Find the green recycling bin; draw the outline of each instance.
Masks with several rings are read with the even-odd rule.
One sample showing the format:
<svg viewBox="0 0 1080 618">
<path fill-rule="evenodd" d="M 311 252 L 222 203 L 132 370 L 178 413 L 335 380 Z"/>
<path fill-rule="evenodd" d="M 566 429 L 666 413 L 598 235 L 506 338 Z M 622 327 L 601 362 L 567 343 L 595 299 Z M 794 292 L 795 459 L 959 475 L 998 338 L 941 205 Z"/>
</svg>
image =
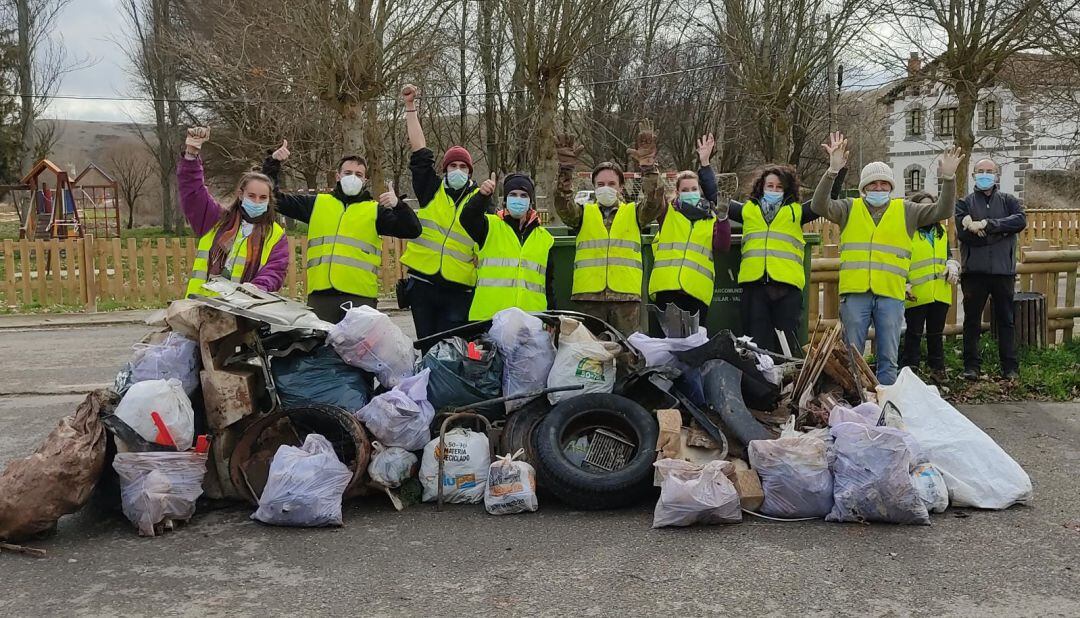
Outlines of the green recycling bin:
<svg viewBox="0 0 1080 618">
<path fill-rule="evenodd" d="M 731 250 L 725 253 L 714 253 L 715 277 L 714 295 L 710 308 L 706 325 L 711 335 L 727 328 L 737 335 L 742 334 L 740 307 L 741 288 L 737 281 L 741 257 L 741 235 L 732 235 Z M 575 238 L 565 226 L 547 226 L 548 231 L 554 236 L 554 279 L 556 302 L 559 309 L 573 309 L 571 299 L 573 264 L 575 249 Z M 652 244 L 655 225 L 648 232 L 643 234 L 643 258 L 645 271 L 643 297 L 647 300 L 648 275 L 653 261 Z M 809 284 L 803 289 L 802 317 L 798 334 L 801 344 L 806 344 L 808 328 L 808 303 Z M 820 235 L 807 233 L 804 237 L 807 244 L 804 261 L 807 283 L 810 278 L 811 247 L 820 244 Z"/>
</svg>

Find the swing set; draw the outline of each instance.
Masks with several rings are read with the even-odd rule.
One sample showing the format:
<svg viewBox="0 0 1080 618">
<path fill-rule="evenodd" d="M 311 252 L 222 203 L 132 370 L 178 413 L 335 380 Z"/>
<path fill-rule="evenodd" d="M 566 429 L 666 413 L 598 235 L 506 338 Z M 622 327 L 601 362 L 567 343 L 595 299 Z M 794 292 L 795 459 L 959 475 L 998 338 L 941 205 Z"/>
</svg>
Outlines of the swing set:
<svg viewBox="0 0 1080 618">
<path fill-rule="evenodd" d="M 47 159 L 42 159 L 17 185 L 0 185 L 0 192 L 8 193 L 20 219 L 19 239 L 58 239 L 81 238 L 88 234 L 104 239 L 120 237 L 120 219 L 117 182 L 92 162 L 73 180 L 69 173 Z"/>
</svg>

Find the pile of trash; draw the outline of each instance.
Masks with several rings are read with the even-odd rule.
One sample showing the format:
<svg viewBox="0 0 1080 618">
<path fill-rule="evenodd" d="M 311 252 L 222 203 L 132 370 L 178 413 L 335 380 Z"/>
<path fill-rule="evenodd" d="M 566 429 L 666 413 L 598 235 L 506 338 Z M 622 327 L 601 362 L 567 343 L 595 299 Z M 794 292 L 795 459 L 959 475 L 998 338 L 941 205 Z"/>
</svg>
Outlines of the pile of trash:
<svg viewBox="0 0 1080 618">
<path fill-rule="evenodd" d="M 219 297 L 177 301 L 150 322 L 159 329 L 137 344 L 111 389 L 91 393 L 73 416 L 65 419 L 33 456 L 10 464 L 0 477 L 0 540 L 22 540 L 50 529 L 61 515 L 79 509 L 95 491 L 124 513 L 141 536 L 157 536 L 191 519 L 206 499 L 248 502 L 254 520 L 270 525 L 312 527 L 344 525 L 343 503 L 353 498 L 388 499 L 397 510 L 422 502 L 480 504 L 493 516 L 537 511 L 540 493 L 580 509 L 621 508 L 657 497 L 653 527 L 741 522 L 745 512 L 779 520 L 823 518 L 829 521 L 927 524 L 949 505 L 999 509 L 1031 500 L 1031 483 L 1024 471 L 990 438 L 907 370 L 892 387 L 878 387 L 862 361 L 840 351 L 833 332 L 807 347 L 806 359 L 767 352 L 725 331 L 711 338 L 696 323 L 667 328 L 667 338 L 635 334 L 626 339 L 601 320 L 570 312 L 527 313 L 512 308 L 453 332 L 414 342 L 386 315 L 366 306 L 349 308 L 339 324 L 322 323 L 306 306 L 273 294 L 222 283 Z"/>
</svg>

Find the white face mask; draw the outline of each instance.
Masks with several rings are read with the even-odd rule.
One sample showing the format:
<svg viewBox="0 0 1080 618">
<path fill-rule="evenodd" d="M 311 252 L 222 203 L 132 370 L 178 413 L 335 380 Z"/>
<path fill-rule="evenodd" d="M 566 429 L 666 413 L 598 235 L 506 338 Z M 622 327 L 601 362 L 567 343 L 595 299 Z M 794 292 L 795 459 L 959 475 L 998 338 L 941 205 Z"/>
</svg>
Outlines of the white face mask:
<svg viewBox="0 0 1080 618">
<path fill-rule="evenodd" d="M 618 193 L 616 189 L 612 187 L 604 186 L 596 189 L 595 192 L 596 198 L 599 203 L 604 206 L 611 206 L 616 204 L 618 199 Z"/>
<path fill-rule="evenodd" d="M 348 196 L 354 196 L 360 193 L 364 184 L 364 179 L 354 174 L 342 176 L 339 181 L 343 193 Z"/>
</svg>

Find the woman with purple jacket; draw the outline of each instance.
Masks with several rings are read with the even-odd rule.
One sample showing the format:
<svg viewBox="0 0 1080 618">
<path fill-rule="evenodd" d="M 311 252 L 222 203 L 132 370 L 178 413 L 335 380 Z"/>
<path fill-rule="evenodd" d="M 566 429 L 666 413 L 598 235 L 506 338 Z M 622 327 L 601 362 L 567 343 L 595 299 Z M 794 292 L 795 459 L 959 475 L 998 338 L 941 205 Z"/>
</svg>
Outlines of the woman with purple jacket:
<svg viewBox="0 0 1080 618">
<path fill-rule="evenodd" d="M 280 290 L 285 277 L 289 260 L 288 242 L 282 227 L 275 222 L 271 179 L 260 173 L 248 172 L 241 177 L 233 203 L 223 208 L 213 197 L 205 184 L 202 162 L 199 156 L 202 146 L 209 138 L 209 128 L 197 127 L 188 130 L 184 154 L 178 162 L 177 173 L 179 200 L 186 219 L 200 238 L 186 295 L 215 296 L 214 292 L 202 286 L 211 278 L 218 277 L 254 286 L 269 292 Z"/>
</svg>

